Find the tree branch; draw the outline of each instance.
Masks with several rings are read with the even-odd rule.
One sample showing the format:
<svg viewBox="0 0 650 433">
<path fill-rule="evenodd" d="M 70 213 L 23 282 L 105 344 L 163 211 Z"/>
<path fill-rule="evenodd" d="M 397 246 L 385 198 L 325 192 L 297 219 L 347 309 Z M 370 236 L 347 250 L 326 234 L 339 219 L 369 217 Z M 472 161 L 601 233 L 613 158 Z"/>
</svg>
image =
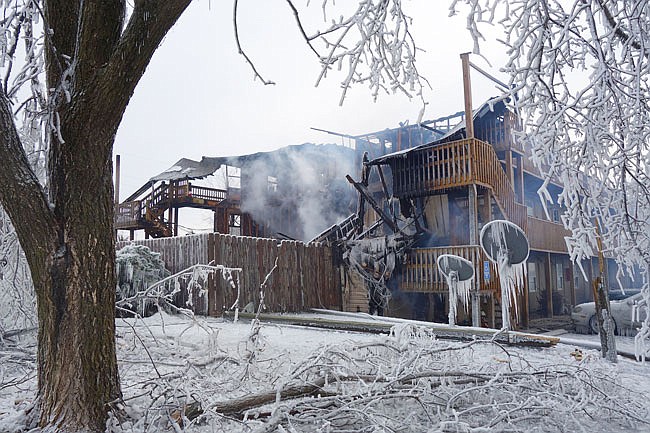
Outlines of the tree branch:
<svg viewBox="0 0 650 433">
<path fill-rule="evenodd" d="M 31 169 L 17 132 L 9 102 L 4 94 L 0 94 L 0 160 L 3 164 L 0 173 L 0 202 L 7 212 L 17 232 L 21 244 L 25 246 L 30 244 L 31 248 L 25 248 L 27 258 L 32 266 L 36 263 L 37 255 L 49 254 L 54 251 L 57 239 L 57 233 L 55 219 L 44 192 L 35 174 Z"/>
<path fill-rule="evenodd" d="M 103 105 L 103 109 L 109 109 L 117 114 L 113 127 L 117 129 L 122 115 L 134 91 L 137 84 L 144 73 L 154 53 L 169 30 L 175 23 L 192 0 L 137 0 L 127 26 L 102 75 L 98 77 L 94 85 L 101 96 L 108 99 Z M 101 97 L 93 101 L 102 101 Z"/>
<path fill-rule="evenodd" d="M 126 10 L 125 0 L 104 0 L 95 2 L 84 1 L 79 20 L 78 39 L 74 58 L 76 58 L 74 76 L 75 87 L 82 92 L 93 75 L 107 64 L 120 38 L 124 22 Z"/>
<path fill-rule="evenodd" d="M 239 55 L 242 55 L 253 71 L 256 78 L 260 79 L 264 85 L 274 85 L 275 82 L 268 80 L 264 79 L 261 75 L 257 70 L 254 64 L 250 59 L 241 46 L 238 29 L 238 24 L 237 20 L 238 16 L 238 0 L 233 0 L 233 24 L 235 39 Z"/>
<path fill-rule="evenodd" d="M 299 16 L 299 12 L 291 0 L 286 0 L 294 15 L 296 22 L 301 33 L 305 41 L 309 47 L 320 60 L 320 55 L 314 46 L 313 47 L 312 40 L 315 38 L 310 38 L 306 33 L 302 24 L 302 22 Z M 322 36 L 319 32 L 316 37 Z"/>
<path fill-rule="evenodd" d="M 617 23 L 614 17 L 609 9 L 605 4 L 604 0 L 598 0 L 598 3 L 602 10 L 605 17 L 606 21 L 610 28 L 614 31 L 615 35 L 619 38 L 625 43 L 631 43 L 631 46 L 636 49 L 642 49 L 641 44 L 637 41 L 632 39 L 632 37 L 622 29 L 619 23 Z M 649 54 L 646 50 L 642 54 L 647 58 Z"/>
<path fill-rule="evenodd" d="M 45 31 L 44 29 L 46 47 L 45 54 L 47 85 L 49 89 L 54 89 L 58 88 L 69 60 L 73 58 L 75 51 L 80 9 L 80 1 L 60 0 L 45 0 L 43 11 L 44 15 Z"/>
</svg>

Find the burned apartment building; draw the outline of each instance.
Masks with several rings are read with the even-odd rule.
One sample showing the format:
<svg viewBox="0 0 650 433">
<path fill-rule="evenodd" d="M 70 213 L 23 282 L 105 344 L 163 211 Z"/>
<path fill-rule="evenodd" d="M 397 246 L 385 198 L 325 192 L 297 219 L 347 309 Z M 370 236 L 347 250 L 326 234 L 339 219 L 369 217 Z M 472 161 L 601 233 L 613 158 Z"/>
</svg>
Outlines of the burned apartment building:
<svg viewBox="0 0 650 433">
<path fill-rule="evenodd" d="M 245 236 L 283 238 L 308 241 L 315 235 L 350 214 L 356 207 L 356 194 L 345 178 L 346 174 L 355 172 L 361 164 L 352 148 L 332 144 L 320 145 L 307 143 L 283 148 L 276 151 L 229 157 L 203 157 L 200 162 L 182 158 L 163 172 L 153 177 L 117 206 L 116 229 L 129 231 L 132 239 L 136 231 L 143 231 L 146 238 L 177 236 L 179 232 L 179 209 L 188 208 L 213 211 L 213 232 Z"/>
<path fill-rule="evenodd" d="M 573 305 L 593 300 L 591 281 L 598 275 L 598 258 L 582 263 L 587 275 L 587 281 L 569 258 L 565 237 L 570 234 L 559 221 L 563 210 L 557 203 L 562 187 L 558 180 L 552 180 L 548 187 L 552 201 L 544 208 L 537 192 L 544 181 L 518 137 L 520 121 L 502 99 L 494 98 L 473 111 L 473 131 L 468 134 L 462 113 L 441 119 L 451 123 L 432 122 L 416 126 L 427 131 L 428 142 L 419 143 L 416 128 L 402 128 L 373 137 L 372 141 L 396 151 L 365 160 L 359 180 L 349 179 L 365 199 L 365 209 L 359 209 L 357 222 L 360 226 L 354 242 L 360 243 L 362 238 L 374 240 L 362 249 L 367 259 L 361 265 L 362 281 L 351 281 L 347 286 L 352 311 L 363 310 L 363 295 L 370 286 L 370 311 L 375 307 L 372 297 L 377 283 L 384 287 L 386 314 L 445 323 L 448 310 L 448 286 L 437 268 L 437 258 L 444 254 L 458 255 L 474 265 L 473 291 L 480 297 L 480 326 L 501 327 L 498 267 L 487 258 L 479 243 L 479 233 L 486 224 L 495 220 L 507 220 L 521 228 L 528 239 L 530 250 L 525 269 L 526 277 L 516 306 L 518 326 L 527 325 L 529 319 L 569 314 Z M 609 258 L 606 262 L 606 275 L 610 289 L 618 288 L 616 263 Z M 389 256 L 394 255 L 383 268 L 391 275 L 378 275 L 373 259 Z M 461 312 L 458 323 L 473 324 L 471 311 Z M 377 239 L 383 239 L 384 250 L 376 248 Z M 626 287 L 635 285 L 630 279 L 623 277 Z M 395 140 L 386 146 L 388 136 Z M 369 138 L 363 137 L 362 143 L 367 145 Z M 412 138 L 405 146 L 404 137 Z"/>
<path fill-rule="evenodd" d="M 423 123 L 354 136 L 339 134 L 347 139 L 348 145 L 302 145 L 237 157 L 203 157 L 201 161 L 181 159 L 168 170 L 153 177 L 117 207 L 116 229 L 131 231 L 143 230 L 147 238 L 179 235 L 179 208 L 207 209 L 213 212 L 213 231 L 227 234 L 330 243 L 341 260 L 340 279 L 344 309 L 444 322 L 448 311 L 448 288 L 435 263 L 442 254 L 453 254 L 470 261 L 474 265 L 473 291 L 479 295 L 480 326 L 501 326 L 498 270 L 479 247 L 479 232 L 484 225 L 499 218 L 517 224 L 527 235 L 530 251 L 526 266 L 526 279 L 517 303 L 518 325 L 525 325 L 529 319 L 568 314 L 572 305 L 592 299 L 591 281 L 586 281 L 570 261 L 564 237 L 569 235 L 558 219 L 563 210 L 555 204 L 548 205 L 548 218 L 537 192 L 543 180 L 515 133 L 521 128 L 518 118 L 501 99 L 490 100 L 472 112 L 472 131 L 468 134 L 464 111 Z M 590 280 L 598 270 L 597 258 L 583 264 Z M 608 260 L 609 286 L 616 286 L 616 266 Z M 554 204 L 561 191 L 561 184 L 552 181 L 549 188 Z M 472 312 L 460 310 L 459 324 L 472 324 Z"/>
</svg>

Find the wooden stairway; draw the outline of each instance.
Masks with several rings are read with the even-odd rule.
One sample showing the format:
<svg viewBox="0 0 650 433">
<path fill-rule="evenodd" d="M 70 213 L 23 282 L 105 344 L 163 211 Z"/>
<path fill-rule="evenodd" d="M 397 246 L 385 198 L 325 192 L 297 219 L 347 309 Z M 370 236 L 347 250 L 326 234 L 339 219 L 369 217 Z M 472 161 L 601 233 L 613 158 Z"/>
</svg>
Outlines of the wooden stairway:
<svg viewBox="0 0 650 433">
<path fill-rule="evenodd" d="M 124 202 L 119 205 L 116 211 L 116 228 L 129 230 L 144 229 L 147 235 L 154 238 L 169 237 L 173 235 L 172 221 L 165 219 L 165 212 L 172 209 L 177 209 L 181 207 L 189 207 L 214 210 L 228 199 L 228 192 L 225 190 L 192 185 L 187 179 L 168 183 L 163 182 L 142 199 Z"/>
<path fill-rule="evenodd" d="M 144 210 L 143 220 L 145 232 L 150 236 L 156 238 L 172 236 L 172 229 L 170 223 L 165 221 L 164 214 L 166 210 L 170 208 L 169 191 L 169 185 L 163 183 L 157 187 L 145 201 L 144 204 L 145 212 Z"/>
<path fill-rule="evenodd" d="M 474 164 L 476 168 L 474 171 L 474 179 L 475 183 L 480 184 L 491 190 L 496 202 L 504 216 L 509 220 L 521 228 L 525 233 L 527 226 L 527 211 L 526 206 L 517 202 L 513 186 L 504 170 L 500 161 L 496 153 L 491 145 L 485 142 L 477 140 L 472 140 L 472 155 L 474 159 Z"/>
</svg>

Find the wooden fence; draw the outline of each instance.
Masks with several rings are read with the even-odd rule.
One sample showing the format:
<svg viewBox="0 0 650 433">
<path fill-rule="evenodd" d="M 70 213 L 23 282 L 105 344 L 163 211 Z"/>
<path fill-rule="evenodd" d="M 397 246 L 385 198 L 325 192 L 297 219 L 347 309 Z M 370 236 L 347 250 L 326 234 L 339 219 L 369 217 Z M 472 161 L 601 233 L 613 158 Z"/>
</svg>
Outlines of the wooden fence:
<svg viewBox="0 0 650 433">
<path fill-rule="evenodd" d="M 213 264 L 242 269 L 239 279 L 239 306 L 242 308 L 252 301 L 257 308 L 260 300 L 260 286 L 277 263 L 277 267 L 269 276 L 264 292 L 264 302 L 268 311 L 281 312 L 296 312 L 311 308 L 327 308 L 340 309 L 342 304 L 339 272 L 335 263 L 332 248 L 322 245 L 308 245 L 301 242 L 234 236 L 214 233 L 179 237 L 141 240 L 134 243 L 145 245 L 155 252 L 159 252 L 168 269 L 174 274 L 194 264 Z M 195 313 L 218 316 L 231 307 L 237 298 L 238 290 L 233 288 L 219 274 L 209 279 L 207 302 L 194 298 L 192 303 Z M 118 242 L 118 249 L 129 242 Z"/>
</svg>

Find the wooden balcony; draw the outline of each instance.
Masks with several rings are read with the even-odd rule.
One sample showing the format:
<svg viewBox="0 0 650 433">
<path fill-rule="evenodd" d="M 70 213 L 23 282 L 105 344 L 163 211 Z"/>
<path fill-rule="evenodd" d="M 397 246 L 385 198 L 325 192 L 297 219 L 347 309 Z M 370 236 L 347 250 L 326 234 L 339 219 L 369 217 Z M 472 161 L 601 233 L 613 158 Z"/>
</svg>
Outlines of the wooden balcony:
<svg viewBox="0 0 650 433">
<path fill-rule="evenodd" d="M 139 220 L 141 217 L 141 201 L 132 201 L 130 202 L 125 202 L 118 205 L 116 210 L 115 225 L 115 229 L 137 229 L 140 225 Z"/>
<path fill-rule="evenodd" d="M 571 235 L 570 231 L 565 229 L 563 225 L 549 221 L 528 216 L 527 225 L 527 235 L 530 247 L 533 250 L 558 253 L 568 253 L 565 237 Z"/>
<path fill-rule="evenodd" d="M 393 175 L 393 191 L 395 196 L 411 198 L 432 195 L 439 191 L 476 184 L 491 189 L 502 212 L 507 218 L 525 230 L 527 220 L 526 207 L 516 202 L 515 192 L 492 146 L 477 139 L 464 139 L 425 147 L 385 160 L 391 167 Z"/>
<path fill-rule="evenodd" d="M 120 203 L 116 208 L 115 221 L 115 229 L 133 230 L 144 229 L 157 233 L 162 226 L 167 223 L 163 218 L 164 212 L 169 209 L 187 207 L 206 209 L 213 209 L 228 198 L 228 194 L 225 190 L 193 185 L 187 181 L 176 181 L 169 184 L 163 183 L 159 185 L 145 197 L 139 200 Z"/>
<path fill-rule="evenodd" d="M 484 281 L 483 270 L 484 262 L 488 260 L 480 246 L 468 246 L 425 248 L 416 248 L 409 250 L 408 261 L 402 268 L 402 272 L 400 276 L 400 288 L 405 291 L 418 292 L 447 293 L 448 287 L 444 278 L 438 270 L 437 260 L 440 255 L 447 254 L 453 254 L 465 258 L 474 264 L 475 269 L 474 288 L 484 292 L 496 292 L 499 286 L 496 265 L 490 262 L 490 281 Z"/>
</svg>

